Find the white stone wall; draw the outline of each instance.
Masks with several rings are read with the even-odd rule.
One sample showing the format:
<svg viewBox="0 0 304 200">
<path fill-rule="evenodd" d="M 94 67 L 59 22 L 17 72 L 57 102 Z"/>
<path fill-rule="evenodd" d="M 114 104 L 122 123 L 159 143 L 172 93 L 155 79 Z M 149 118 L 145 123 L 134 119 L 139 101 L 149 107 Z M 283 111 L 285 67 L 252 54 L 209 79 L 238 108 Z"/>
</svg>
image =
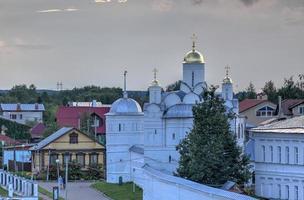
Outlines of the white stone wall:
<svg viewBox="0 0 304 200">
<path fill-rule="evenodd" d="M 131 154 L 129 150 L 133 145 L 143 145 L 143 115 L 130 115 L 126 116 L 116 115 L 107 115 L 106 122 L 106 147 L 107 177 L 107 182 L 114 183 L 119 183 L 119 177 L 122 177 L 124 183 L 132 180 L 131 173 Z"/>
<path fill-rule="evenodd" d="M 219 189 L 213 188 L 184 179 L 170 175 L 154 170 L 149 167 L 144 167 L 144 176 L 146 183 L 143 189 L 143 200 L 253 200 L 253 198 L 235 193 L 230 192 Z"/>
<path fill-rule="evenodd" d="M 255 187 L 256 194 L 262 197 L 284 199 L 295 199 L 304 200 L 304 136 L 300 134 L 287 134 L 281 133 L 277 134 L 273 133 L 253 133 L 252 135 L 255 140 L 255 178 L 256 182 Z"/>
</svg>

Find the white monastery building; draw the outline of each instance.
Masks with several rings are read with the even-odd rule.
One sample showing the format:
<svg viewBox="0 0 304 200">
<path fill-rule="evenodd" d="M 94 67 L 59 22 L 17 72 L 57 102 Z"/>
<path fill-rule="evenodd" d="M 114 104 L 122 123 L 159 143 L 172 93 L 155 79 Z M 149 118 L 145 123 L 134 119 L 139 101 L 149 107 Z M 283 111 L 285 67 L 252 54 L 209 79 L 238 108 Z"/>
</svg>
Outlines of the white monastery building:
<svg viewBox="0 0 304 200">
<path fill-rule="evenodd" d="M 258 196 L 274 199 L 281 199 L 304 200 L 304 116 L 300 116 L 276 122 L 255 128 L 250 130 L 250 137 L 252 138 L 254 146 L 255 178 L 255 191 Z"/>
<path fill-rule="evenodd" d="M 192 129 L 193 123 L 193 116 L 192 109 L 195 104 L 203 101 L 201 93 L 207 88 L 207 84 L 205 80 L 205 62 L 202 54 L 195 49 L 195 42 L 193 42 L 193 49 L 185 55 L 183 65 L 183 75 L 180 88 L 179 90 L 165 93 L 156 78 L 156 69 L 154 72 L 154 79 L 149 88 L 149 102 L 144 104 L 143 108 L 134 100 L 128 97 L 126 89 L 126 78 L 127 72 L 124 73 L 124 90 L 123 97 L 115 101 L 106 117 L 106 133 L 107 165 L 107 182 L 113 183 L 133 181 L 144 189 L 144 200 L 151 199 L 205 199 L 253 199 L 245 196 L 209 187 L 180 178 L 172 176 L 178 167 L 179 155 L 176 147 L 185 136 Z M 236 136 L 239 146 L 243 148 L 244 142 L 244 118 L 240 117 L 238 111 L 238 100 L 233 98 L 233 83 L 227 72 L 226 76 L 223 81 L 221 95 L 225 102 L 227 111 L 231 111 L 235 114 L 235 118 L 230 122 L 231 126 L 231 130 Z"/>
</svg>

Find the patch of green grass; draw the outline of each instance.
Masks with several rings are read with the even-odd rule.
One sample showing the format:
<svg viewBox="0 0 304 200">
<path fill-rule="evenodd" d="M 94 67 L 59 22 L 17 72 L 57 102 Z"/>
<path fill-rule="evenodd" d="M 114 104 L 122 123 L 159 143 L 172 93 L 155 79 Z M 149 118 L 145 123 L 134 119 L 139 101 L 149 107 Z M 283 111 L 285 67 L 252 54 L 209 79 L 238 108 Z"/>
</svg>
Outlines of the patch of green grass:
<svg viewBox="0 0 304 200">
<path fill-rule="evenodd" d="M 103 193 L 114 200 L 142 200 L 143 198 L 143 194 L 142 189 L 137 186 L 135 188 L 135 193 L 133 193 L 133 183 L 125 183 L 121 185 L 108 183 L 102 182 L 96 182 L 90 187 L 92 187 L 99 191 Z"/>
<path fill-rule="evenodd" d="M 53 199 L 53 193 L 39 186 L 38 187 L 38 192 L 47 196 L 52 199 Z M 64 198 L 60 197 L 59 196 L 59 200 L 64 200 Z"/>
<path fill-rule="evenodd" d="M 3 197 L 7 197 L 8 195 L 8 194 L 7 190 L 6 190 L 1 187 L 0 188 L 0 196 Z"/>
</svg>

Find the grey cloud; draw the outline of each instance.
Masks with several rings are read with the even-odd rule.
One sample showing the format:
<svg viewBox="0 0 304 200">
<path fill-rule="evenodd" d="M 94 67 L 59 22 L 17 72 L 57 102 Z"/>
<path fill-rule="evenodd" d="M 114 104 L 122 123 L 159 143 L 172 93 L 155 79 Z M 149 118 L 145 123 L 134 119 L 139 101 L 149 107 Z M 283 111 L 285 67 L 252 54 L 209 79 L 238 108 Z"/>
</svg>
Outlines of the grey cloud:
<svg viewBox="0 0 304 200">
<path fill-rule="evenodd" d="M 258 2 L 260 0 L 240 0 L 244 5 L 249 6 L 250 6 Z"/>
</svg>

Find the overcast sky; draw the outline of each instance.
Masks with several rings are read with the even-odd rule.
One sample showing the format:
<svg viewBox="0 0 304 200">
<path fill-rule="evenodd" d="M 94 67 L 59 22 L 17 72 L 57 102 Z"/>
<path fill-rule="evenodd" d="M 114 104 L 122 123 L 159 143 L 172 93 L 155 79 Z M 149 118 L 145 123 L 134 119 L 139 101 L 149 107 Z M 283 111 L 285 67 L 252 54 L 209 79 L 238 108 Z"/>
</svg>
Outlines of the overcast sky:
<svg viewBox="0 0 304 200">
<path fill-rule="evenodd" d="M 0 88 L 5 89 L 17 84 L 34 84 L 39 88 L 56 89 L 56 81 L 62 81 L 64 88 L 80 87 L 85 85 L 116 86 L 122 87 L 123 70 L 128 69 L 128 90 L 143 90 L 147 88 L 153 77 L 152 69 L 156 67 L 159 71 L 158 78 L 163 87 L 182 78 L 182 63 L 185 53 L 191 49 L 191 36 L 194 32 L 198 37 L 197 47 L 204 55 L 206 62 L 206 77 L 208 84 L 220 84 L 225 74 L 224 68 L 228 63 L 231 67 L 231 76 L 234 82 L 236 90 L 245 89 L 251 80 L 257 89 L 261 88 L 267 80 L 273 80 L 277 85 L 281 85 L 284 78 L 304 72 L 304 0 L 299 0 L 119 0 L 0 0 Z"/>
</svg>

